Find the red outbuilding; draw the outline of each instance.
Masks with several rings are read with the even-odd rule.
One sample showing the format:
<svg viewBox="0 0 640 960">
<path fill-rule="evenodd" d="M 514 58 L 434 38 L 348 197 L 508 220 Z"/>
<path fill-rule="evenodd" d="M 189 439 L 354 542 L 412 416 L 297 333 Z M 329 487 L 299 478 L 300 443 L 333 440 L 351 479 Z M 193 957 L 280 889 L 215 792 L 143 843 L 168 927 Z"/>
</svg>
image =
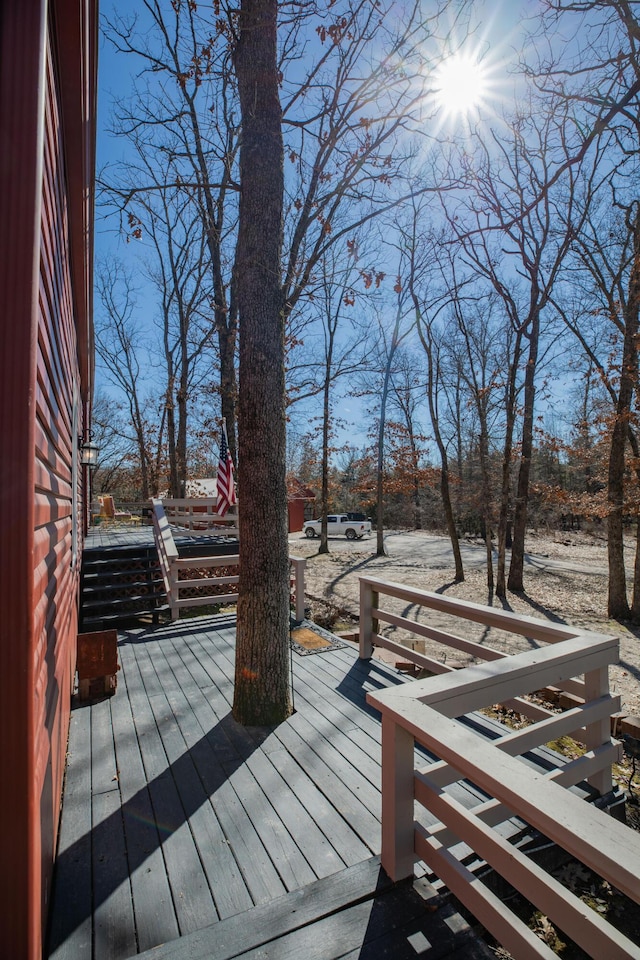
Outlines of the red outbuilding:
<svg viewBox="0 0 640 960">
<path fill-rule="evenodd" d="M 313 514 L 313 504 L 315 500 L 315 493 L 309 488 L 303 485 L 298 479 L 291 475 L 287 475 L 287 482 L 288 516 L 288 533 L 298 532 L 303 529 L 305 519 L 309 519 Z"/>
<path fill-rule="evenodd" d="M 97 3 L 93 0 L 9 0 L 0 6 L 0 812 L 0 955 L 18 960 L 39 960 L 42 955 L 60 807 L 77 640 L 78 582 L 86 513 L 87 477 L 79 456 L 88 431 L 92 382 L 91 280 L 96 83 Z"/>
</svg>

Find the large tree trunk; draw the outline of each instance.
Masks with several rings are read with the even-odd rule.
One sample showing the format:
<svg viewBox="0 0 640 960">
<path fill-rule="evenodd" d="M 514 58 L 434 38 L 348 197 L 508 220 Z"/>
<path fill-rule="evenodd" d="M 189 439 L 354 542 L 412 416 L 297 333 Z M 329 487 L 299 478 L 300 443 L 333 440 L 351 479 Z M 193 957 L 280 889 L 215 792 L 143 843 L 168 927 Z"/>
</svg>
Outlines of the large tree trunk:
<svg viewBox="0 0 640 960">
<path fill-rule="evenodd" d="M 174 401 L 174 384 L 173 377 L 170 376 L 166 397 L 167 446 L 169 466 L 169 496 L 173 498 L 180 498 L 176 450 L 175 410 Z"/>
<path fill-rule="evenodd" d="M 179 492 L 177 496 L 181 498 L 186 496 L 187 467 L 188 419 L 188 406 L 187 402 L 188 390 L 188 366 L 183 362 L 181 370 L 180 386 L 176 400 L 178 407 L 178 427 L 176 445 L 176 462 Z"/>
<path fill-rule="evenodd" d="M 529 351 L 524 384 L 524 408 L 520 466 L 518 476 L 514 516 L 512 552 L 508 580 L 508 589 L 514 592 L 524 592 L 523 573 L 530 476 L 533 446 L 535 391 L 535 378 L 538 353 L 540 322 L 539 313 L 536 309 L 528 324 Z"/>
<path fill-rule="evenodd" d="M 632 619 L 636 623 L 640 622 L 640 517 L 636 516 L 636 537 L 632 601 L 630 610 Z M 636 480 L 640 483 L 640 446 L 636 432 L 630 423 L 628 433 L 628 441 L 630 445 L 635 465 L 635 471 Z"/>
<path fill-rule="evenodd" d="M 283 232 L 283 146 L 277 72 L 277 0 L 242 0 L 239 22 L 240 34 L 234 54 L 242 114 L 243 132 L 240 160 L 240 214 L 237 265 L 240 330 L 240 386 L 238 406 L 240 517 L 240 561 L 234 703 L 232 712 L 237 721 L 251 725 L 268 725 L 280 722 L 291 713 L 289 666 L 289 578 L 285 450 L 284 329 L 282 291 L 280 275 Z"/>
<path fill-rule="evenodd" d="M 608 592 L 608 615 L 620 619 L 629 619 L 630 611 L 627 595 L 623 535 L 624 481 L 625 446 L 627 431 L 626 420 L 621 419 L 624 414 L 625 401 L 623 394 L 627 393 L 622 384 L 623 376 L 621 382 L 617 414 L 612 434 L 608 468 L 608 569 L 609 573 Z"/>
<path fill-rule="evenodd" d="M 330 406 L 330 372 L 331 354 L 326 372 L 323 393 L 323 415 L 322 438 L 322 451 L 321 456 L 322 460 L 321 501 L 321 517 L 319 554 L 329 554 L 327 517 L 328 511 L 329 483 L 329 428 Z"/>
<path fill-rule="evenodd" d="M 634 622 L 636 623 L 640 622 L 640 517 L 636 521 L 636 536 L 635 557 L 634 568 L 633 591 L 633 598 L 631 608 L 631 615 Z"/>
<path fill-rule="evenodd" d="M 382 394 L 378 430 L 378 444 L 376 474 L 376 556 L 385 556 L 384 541 L 384 447 L 386 412 L 386 407 L 391 371 L 391 366 L 396 347 L 397 323 L 393 338 L 386 368 Z"/>
<path fill-rule="evenodd" d="M 505 407 L 505 415 L 506 419 L 502 466 L 502 476 L 497 537 L 497 567 L 495 592 L 498 597 L 506 599 L 506 561 L 507 535 L 509 518 L 513 438 L 516 415 L 517 393 L 516 377 L 520 354 L 521 332 L 517 330 L 506 388 Z"/>
<path fill-rule="evenodd" d="M 410 289 L 415 311 L 418 333 L 427 358 L 427 398 L 434 437 L 439 451 L 441 462 L 440 489 L 447 530 L 451 542 L 455 569 L 454 582 L 463 582 L 465 577 L 454 513 L 450 493 L 450 477 L 446 447 L 439 426 L 437 397 L 438 379 L 437 363 L 434 354 L 434 343 L 431 330 L 428 325 L 422 325 L 420 305 L 413 287 L 413 277 L 410 279 Z"/>
<path fill-rule="evenodd" d="M 623 533 L 625 450 L 631 418 L 634 393 L 638 385 L 638 344 L 640 301 L 640 211 L 636 214 L 633 230 L 633 258 L 629 280 L 628 295 L 624 311 L 624 338 L 616 416 L 612 433 L 608 469 L 608 562 L 609 568 L 608 615 L 620 619 L 628 619 L 631 613 L 627 597 Z M 634 596 L 634 609 L 638 606 Z"/>
<path fill-rule="evenodd" d="M 487 585 L 489 600 L 493 598 L 494 588 L 493 549 L 492 539 L 493 525 L 493 518 L 491 488 L 491 483 L 489 473 L 489 447 L 486 405 L 478 404 L 478 411 L 481 421 L 480 448 L 480 459 L 482 482 L 482 516 L 485 530 L 484 534 L 486 554 L 486 563 Z"/>
</svg>

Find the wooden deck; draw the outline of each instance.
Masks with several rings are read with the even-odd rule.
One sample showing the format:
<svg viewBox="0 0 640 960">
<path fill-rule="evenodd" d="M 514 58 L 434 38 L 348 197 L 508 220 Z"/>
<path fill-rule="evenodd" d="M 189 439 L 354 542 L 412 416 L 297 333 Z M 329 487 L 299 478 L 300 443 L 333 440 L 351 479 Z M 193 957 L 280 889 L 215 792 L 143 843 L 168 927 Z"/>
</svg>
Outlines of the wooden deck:
<svg viewBox="0 0 640 960">
<path fill-rule="evenodd" d="M 153 527 L 149 524 L 130 524 L 110 521 L 91 526 L 87 532 L 84 545 L 86 549 L 125 546 L 144 546 L 155 545 Z"/>
<path fill-rule="evenodd" d="M 424 909 L 423 896 L 435 896 L 427 883 L 417 896 L 411 885 L 392 888 L 374 859 L 380 852 L 380 718 L 365 704 L 365 692 L 405 681 L 380 661 L 361 662 L 352 646 L 308 656 L 292 653 L 296 713 L 275 729 L 244 729 L 231 718 L 235 620 L 220 614 L 120 633 L 120 669 L 116 696 L 73 709 L 49 940 L 50 960 L 119 960 L 150 949 L 153 958 L 306 957 L 390 957 L 389 930 L 394 927 L 393 956 L 454 957 L 464 941 L 463 957 L 487 956 L 449 905 L 440 910 Z M 280 944 L 271 953 L 265 942 Z"/>
</svg>

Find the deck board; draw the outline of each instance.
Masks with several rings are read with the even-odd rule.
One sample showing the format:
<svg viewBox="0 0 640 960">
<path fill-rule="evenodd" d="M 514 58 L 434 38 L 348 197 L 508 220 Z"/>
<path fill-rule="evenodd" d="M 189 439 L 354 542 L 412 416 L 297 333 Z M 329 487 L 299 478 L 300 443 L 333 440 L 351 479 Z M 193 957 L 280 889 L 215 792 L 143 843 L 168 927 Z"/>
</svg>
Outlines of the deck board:
<svg viewBox="0 0 640 960">
<path fill-rule="evenodd" d="M 429 960 L 491 960 L 493 953 L 475 936 L 451 903 L 439 898 L 433 888 L 423 881 L 392 884 L 380 868 L 380 860 L 376 857 L 272 902 L 175 942 L 160 946 L 144 954 L 141 960 L 300 960 L 334 960 L 339 957 L 343 960 L 414 960 L 417 955 Z"/>
<path fill-rule="evenodd" d="M 241 727 L 232 718 L 235 628 L 233 617 L 200 617 L 120 632 L 120 678 L 114 697 L 73 709 L 68 765 L 52 916 L 50 957 L 59 960 L 122 960 L 166 941 L 178 950 L 204 930 L 231 930 L 286 896 L 303 895 L 310 883 L 330 886 L 380 852 L 380 721 L 364 699 L 368 690 L 405 681 L 383 662 L 361 663 L 353 646 L 293 659 L 295 713 L 275 729 Z M 326 936 L 345 936 L 345 954 L 370 925 L 365 908 L 355 904 L 326 926 Z M 317 934 L 282 931 L 282 956 L 315 956 Z M 261 949 L 248 938 L 245 950 Z"/>
<path fill-rule="evenodd" d="M 139 950 L 145 950 L 157 943 L 157 937 L 167 941 L 180 935 L 173 906 L 171 892 L 159 838 L 129 698 L 123 696 L 118 704 L 118 709 L 111 711 L 118 762 L 118 773 L 133 900 L 136 905 L 135 916 Z M 121 675 L 119 683 L 126 683 L 126 678 Z"/>
<path fill-rule="evenodd" d="M 189 823 L 189 817 L 197 810 L 195 798 L 189 796 L 190 761 L 184 747 L 180 753 L 173 740 L 180 735 L 160 686 L 156 683 L 143 654 L 138 655 L 137 644 L 133 644 L 130 658 L 126 659 L 126 674 L 142 758 L 149 784 L 149 791 L 171 893 L 173 906 L 179 931 L 183 934 L 211 922 L 217 918 L 213 897 Z M 174 763 L 171 770 L 172 751 Z M 126 657 L 121 653 L 123 663 Z"/>
<path fill-rule="evenodd" d="M 254 866 L 243 879 L 253 903 L 263 902 L 285 892 L 285 887 L 256 830 L 248 819 L 242 802 L 235 790 L 232 781 L 234 772 L 249 749 L 242 730 L 238 728 L 241 752 L 234 745 L 233 729 L 236 725 L 227 713 L 225 723 L 213 709 L 216 688 L 212 685 L 205 688 L 191 686 L 189 698 L 183 691 L 193 682 L 187 667 L 175 648 L 165 648 L 163 653 L 172 669 L 176 685 L 168 694 L 168 698 L 180 723 L 187 747 L 195 761 L 204 789 L 209 797 L 224 836 L 224 843 L 235 852 L 239 864 L 250 863 Z M 230 916 L 224 897 L 213 890 L 220 916 Z"/>
<path fill-rule="evenodd" d="M 91 741 L 90 708 L 73 712 L 70 723 L 70 736 L 75 746 L 67 761 L 64 802 L 61 818 L 56 886 L 65 891 L 65 896 L 56 900 L 56 909 L 51 911 L 50 943 L 52 960 L 70 960 L 91 955 L 92 941 L 92 891 L 91 846 L 92 817 L 91 812 Z"/>
</svg>

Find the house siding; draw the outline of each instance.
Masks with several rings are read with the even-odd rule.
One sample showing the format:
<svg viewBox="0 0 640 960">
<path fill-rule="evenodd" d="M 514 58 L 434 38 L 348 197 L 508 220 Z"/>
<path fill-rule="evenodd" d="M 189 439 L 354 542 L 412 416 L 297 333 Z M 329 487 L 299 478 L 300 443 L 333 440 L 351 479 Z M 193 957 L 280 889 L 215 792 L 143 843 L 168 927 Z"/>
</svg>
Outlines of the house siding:
<svg viewBox="0 0 640 960">
<path fill-rule="evenodd" d="M 79 566 L 83 532 L 86 477 L 77 460 L 91 394 L 91 258 L 92 138 L 95 126 L 95 0 L 25 0 L 19 4 L 0 4 L 0 217 L 3 227 L 0 267 L 0 630 L 0 766 L 5 787 L 0 793 L 0 955 L 34 960 L 42 958 L 57 836 L 76 655 Z"/>
</svg>

